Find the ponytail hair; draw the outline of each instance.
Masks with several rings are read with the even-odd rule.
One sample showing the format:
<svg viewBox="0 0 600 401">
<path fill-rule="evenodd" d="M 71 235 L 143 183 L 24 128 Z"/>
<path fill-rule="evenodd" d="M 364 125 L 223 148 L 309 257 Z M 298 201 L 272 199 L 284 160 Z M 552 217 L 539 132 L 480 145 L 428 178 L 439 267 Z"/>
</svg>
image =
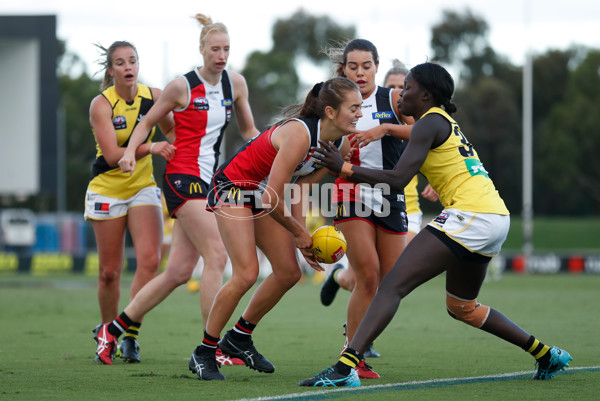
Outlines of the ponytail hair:
<svg viewBox="0 0 600 401">
<path fill-rule="evenodd" d="M 104 76 L 103 81 L 101 85 L 101 91 L 107 88 L 113 84 L 113 78 L 107 69 L 112 68 L 112 57 L 115 51 L 120 48 L 125 47 L 129 47 L 133 49 L 139 62 L 139 58 L 137 50 L 133 44 L 129 42 L 125 41 L 115 41 L 107 48 L 103 47 L 101 44 L 97 43 L 93 44 L 99 49 L 100 57 L 97 61 L 102 68 L 94 74 L 94 75 L 104 70 Z"/>
<path fill-rule="evenodd" d="M 373 43 L 365 39 L 355 39 L 347 41 L 346 43 L 338 43 L 337 46 L 332 46 L 326 47 L 323 51 L 330 59 L 336 68 L 334 75 L 338 77 L 346 77 L 343 68 L 347 62 L 347 56 L 349 52 L 357 50 L 370 52 L 376 65 L 379 65 L 379 57 L 377 49 Z"/>
<path fill-rule="evenodd" d="M 448 114 L 452 114 L 457 111 L 457 107 L 451 100 L 455 88 L 453 79 L 446 69 L 440 65 L 435 63 L 427 62 L 413 67 L 410 71 L 412 78 L 415 79 L 421 88 L 427 90 L 432 94 L 435 104 L 443 108 Z"/>
<path fill-rule="evenodd" d="M 194 17 L 199 23 L 202 27 L 200 37 L 200 46 L 202 49 L 205 45 L 209 36 L 213 33 L 223 33 L 228 34 L 227 27 L 222 23 L 214 23 L 210 17 L 203 14 L 198 13 Z"/>
<path fill-rule="evenodd" d="M 325 108 L 329 106 L 336 110 L 341 106 L 347 92 L 352 91 L 359 91 L 359 87 L 355 83 L 344 77 L 335 77 L 323 82 L 315 84 L 308 94 L 303 104 L 290 106 L 284 109 L 282 113 L 283 117 L 278 123 L 291 118 L 305 118 L 310 117 L 325 118 Z"/>
</svg>

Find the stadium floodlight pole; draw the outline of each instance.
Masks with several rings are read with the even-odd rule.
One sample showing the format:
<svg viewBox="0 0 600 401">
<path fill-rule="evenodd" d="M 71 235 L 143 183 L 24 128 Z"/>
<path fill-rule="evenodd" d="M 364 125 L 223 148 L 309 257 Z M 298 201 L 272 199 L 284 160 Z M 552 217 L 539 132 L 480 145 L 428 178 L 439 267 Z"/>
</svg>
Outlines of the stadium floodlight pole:
<svg viewBox="0 0 600 401">
<path fill-rule="evenodd" d="M 522 174 L 522 190 L 523 194 L 522 205 L 523 237 L 523 247 L 522 249 L 526 265 L 533 249 L 532 235 L 533 229 L 533 212 L 532 199 L 533 197 L 532 184 L 532 91 L 533 71 L 532 64 L 532 54 L 528 43 L 526 50 L 523 71 L 523 100 L 522 113 L 523 111 L 522 124 L 523 135 L 522 144 L 522 159 L 523 163 Z M 527 29 L 526 37 L 529 38 L 529 33 L 530 1 L 525 1 L 525 25 Z"/>
</svg>

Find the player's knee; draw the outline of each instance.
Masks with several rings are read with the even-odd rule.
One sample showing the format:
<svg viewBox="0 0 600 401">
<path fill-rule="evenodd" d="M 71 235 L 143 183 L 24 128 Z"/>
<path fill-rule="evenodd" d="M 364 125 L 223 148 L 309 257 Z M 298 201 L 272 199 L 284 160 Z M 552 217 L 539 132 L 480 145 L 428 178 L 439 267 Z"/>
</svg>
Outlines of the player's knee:
<svg viewBox="0 0 600 401">
<path fill-rule="evenodd" d="M 136 271 L 139 269 L 150 274 L 154 275 L 158 270 L 160 262 L 160 254 L 157 252 L 149 252 L 144 255 L 140 255 L 140 256 L 136 258 Z"/>
<path fill-rule="evenodd" d="M 208 265 L 212 268 L 221 272 L 223 272 L 225 268 L 228 261 L 228 254 L 223 246 L 218 247 L 218 246 L 212 249 L 205 257 L 205 266 Z"/>
<path fill-rule="evenodd" d="M 467 300 L 461 299 L 451 294 L 447 293 L 446 304 L 448 313 L 454 318 L 477 328 L 481 328 L 485 322 L 489 314 L 490 310 L 488 306 L 480 304 L 475 300 Z"/>
<path fill-rule="evenodd" d="M 231 276 L 230 281 L 232 285 L 243 293 L 249 290 L 256 282 L 258 278 L 259 272 L 258 266 L 252 267 L 246 266 L 246 269 L 234 269 Z"/>
<path fill-rule="evenodd" d="M 121 276 L 121 267 L 114 266 L 109 267 L 99 267 L 99 281 L 102 285 L 107 286 L 119 281 Z"/>
<path fill-rule="evenodd" d="M 290 288 L 294 286 L 298 282 L 299 282 L 302 277 L 302 272 L 299 268 L 293 269 L 287 268 L 285 269 L 277 269 L 277 271 L 274 270 L 275 275 L 279 284 L 283 287 Z"/>
</svg>

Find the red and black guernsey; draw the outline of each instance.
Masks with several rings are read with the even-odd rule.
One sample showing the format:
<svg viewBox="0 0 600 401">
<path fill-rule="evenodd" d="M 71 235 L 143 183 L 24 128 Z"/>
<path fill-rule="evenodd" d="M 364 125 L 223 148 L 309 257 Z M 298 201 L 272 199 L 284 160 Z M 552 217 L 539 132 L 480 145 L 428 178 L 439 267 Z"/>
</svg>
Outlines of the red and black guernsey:
<svg viewBox="0 0 600 401">
<path fill-rule="evenodd" d="M 307 133 L 310 137 L 310 145 L 306 150 L 306 155 L 304 159 L 296 168 L 294 176 L 302 176 L 307 175 L 320 168 L 309 154 L 312 146 L 319 146 L 318 140 L 320 137 L 320 119 L 316 117 L 311 117 L 307 118 L 294 118 L 283 122 L 268 129 L 248 142 L 234 155 L 218 169 L 235 185 L 245 188 L 254 189 L 258 188 L 258 184 L 269 176 L 274 159 L 277 155 L 277 151 L 272 144 L 271 137 L 274 131 L 289 121 L 299 121 L 306 127 Z M 333 143 L 339 148 L 344 138 L 340 138 Z"/>
<path fill-rule="evenodd" d="M 183 76 L 189 88 L 188 96 L 189 102 L 185 108 L 174 110 L 176 140 L 174 144 L 177 150 L 173 159 L 167 163 L 166 174 L 186 174 L 198 177 L 208 183 L 217 167 L 220 153 L 220 148 L 225 130 L 233 115 L 234 95 L 229 75 L 226 70 L 221 74 L 221 78 L 217 85 L 213 86 L 203 81 L 197 69 L 194 69 Z"/>
</svg>

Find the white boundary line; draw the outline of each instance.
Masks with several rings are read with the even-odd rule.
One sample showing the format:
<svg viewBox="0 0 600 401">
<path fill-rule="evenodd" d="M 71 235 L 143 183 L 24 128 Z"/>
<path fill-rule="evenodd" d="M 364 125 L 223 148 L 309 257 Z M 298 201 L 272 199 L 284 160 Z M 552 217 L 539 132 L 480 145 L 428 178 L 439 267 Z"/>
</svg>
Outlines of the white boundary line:
<svg viewBox="0 0 600 401">
<path fill-rule="evenodd" d="M 530 376 L 535 372 L 531 371 L 521 371 L 517 372 L 499 374 L 482 376 L 435 379 L 420 381 L 414 381 L 376 385 L 353 387 L 329 388 L 325 390 L 310 391 L 274 396 L 269 396 L 246 399 L 238 399 L 238 401 L 257 401 L 288 400 L 305 398 L 308 399 L 324 399 L 329 398 L 326 394 L 332 394 L 344 392 L 356 393 L 369 392 L 373 390 L 398 389 L 404 387 L 408 389 L 413 386 L 424 387 L 442 385 L 450 385 L 463 384 L 471 382 L 476 382 L 502 380 L 506 380 L 523 376 Z M 574 371 L 600 371 L 600 366 L 591 366 L 587 367 L 573 367 L 569 368 L 562 374 L 575 373 Z M 324 395 L 324 397 L 319 397 L 319 395 Z"/>
</svg>

